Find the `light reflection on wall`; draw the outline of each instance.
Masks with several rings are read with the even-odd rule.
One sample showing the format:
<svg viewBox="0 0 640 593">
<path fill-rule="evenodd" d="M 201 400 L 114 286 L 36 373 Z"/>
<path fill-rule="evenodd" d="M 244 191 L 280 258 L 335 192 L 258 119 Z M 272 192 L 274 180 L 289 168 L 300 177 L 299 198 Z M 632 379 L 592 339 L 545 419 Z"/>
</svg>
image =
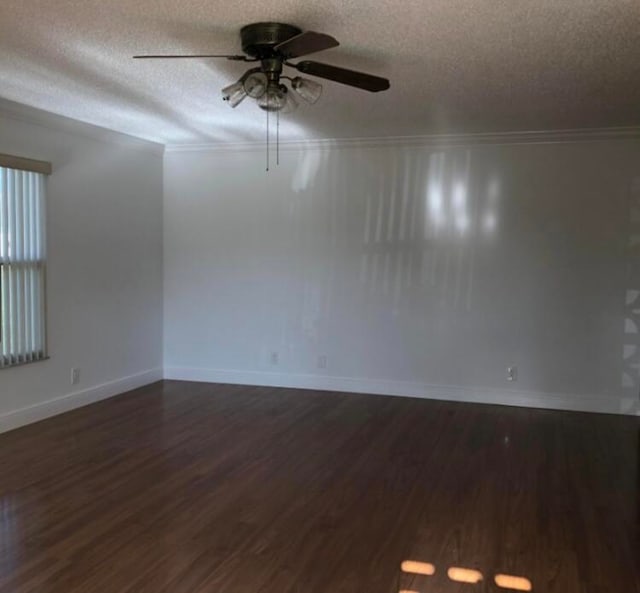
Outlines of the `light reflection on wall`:
<svg viewBox="0 0 640 593">
<path fill-rule="evenodd" d="M 374 173 L 364 189 L 363 246 L 360 279 L 366 294 L 379 294 L 393 297 L 394 311 L 399 308 L 399 302 L 417 280 L 427 298 L 442 306 L 471 310 L 476 250 L 491 242 L 499 230 L 500 199 L 502 190 L 500 175 L 496 172 L 488 177 L 472 167 L 472 150 L 451 150 L 426 153 L 422 150 L 404 151 L 393 166 L 380 167 L 380 171 L 392 169 L 392 176 Z"/>
<path fill-rule="evenodd" d="M 437 230 L 444 226 L 446 222 L 444 191 L 445 180 L 444 176 L 445 172 L 445 153 L 438 153 L 430 156 L 429 173 L 427 183 L 426 199 L 428 206 L 425 212 L 427 216 L 424 222 L 424 227 L 425 239 L 430 228 L 432 227 Z"/>
<path fill-rule="evenodd" d="M 452 199 L 453 207 L 454 224 L 459 232 L 463 234 L 467 231 L 470 225 L 467 202 L 467 186 L 466 182 L 462 180 L 458 180 L 454 186 Z"/>
<path fill-rule="evenodd" d="M 308 189 L 314 182 L 322 164 L 326 159 L 327 153 L 312 149 L 302 151 L 298 159 L 299 163 L 292 178 L 292 189 L 295 193 L 299 193 Z"/>
<path fill-rule="evenodd" d="M 491 235 L 496 232 L 498 223 L 498 205 L 500 194 L 500 181 L 496 176 L 486 181 L 486 190 L 482 191 L 482 180 L 475 180 L 476 188 L 472 186 L 470 176 L 471 155 L 469 150 L 461 157 L 452 157 L 447 165 L 446 153 L 438 153 L 431 155 L 429 165 L 425 196 L 426 204 L 424 226 L 425 239 L 432 235 L 428 231 L 456 231 L 461 237 L 474 232 L 480 235 Z M 478 216 L 474 216 L 474 207 L 478 207 Z"/>
<path fill-rule="evenodd" d="M 498 202 L 500 195 L 500 183 L 498 179 L 495 178 L 490 180 L 488 185 L 486 205 L 482 217 L 482 229 L 487 236 L 495 233 L 498 221 Z"/>
</svg>

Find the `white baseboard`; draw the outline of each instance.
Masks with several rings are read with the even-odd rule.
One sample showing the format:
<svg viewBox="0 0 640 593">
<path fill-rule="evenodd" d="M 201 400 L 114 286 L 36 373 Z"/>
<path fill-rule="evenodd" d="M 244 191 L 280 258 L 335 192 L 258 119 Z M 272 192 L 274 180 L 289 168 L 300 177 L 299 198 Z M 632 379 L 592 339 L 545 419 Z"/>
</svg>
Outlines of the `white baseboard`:
<svg viewBox="0 0 640 593">
<path fill-rule="evenodd" d="M 306 374 L 294 374 L 179 367 L 168 367 L 163 370 L 159 368 L 146 371 L 62 396 L 15 411 L 0 415 L 0 433 L 4 432 L 102 400 L 163 379 L 183 380 L 204 382 L 268 386 L 411 397 L 450 401 L 493 404 L 550 409 L 635 415 L 640 415 L 640 408 L 636 399 L 588 394 L 583 395 L 503 389 L 473 388 L 457 386 L 446 386 L 407 381 L 367 379 Z"/>
<path fill-rule="evenodd" d="M 96 402 L 163 379 L 163 372 L 161 368 L 157 368 L 81 390 L 21 409 L 0 415 L 0 433 L 7 431 Z"/>
<path fill-rule="evenodd" d="M 549 409 L 635 415 L 640 415 L 637 401 L 633 399 L 625 399 L 615 396 L 606 397 L 601 395 L 552 393 L 507 389 L 474 388 L 457 386 L 446 386 L 397 380 L 384 380 L 299 374 L 292 374 L 179 367 L 164 367 L 164 379 L 295 388 L 412 397 L 461 402 L 480 403 Z"/>
</svg>

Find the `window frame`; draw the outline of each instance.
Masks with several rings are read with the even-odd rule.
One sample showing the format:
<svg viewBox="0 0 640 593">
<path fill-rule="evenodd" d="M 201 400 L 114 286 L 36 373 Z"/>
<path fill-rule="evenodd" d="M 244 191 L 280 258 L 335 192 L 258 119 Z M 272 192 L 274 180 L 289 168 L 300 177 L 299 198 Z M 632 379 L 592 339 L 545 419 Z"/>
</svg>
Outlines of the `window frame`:
<svg viewBox="0 0 640 593">
<path fill-rule="evenodd" d="M 46 162 L 0 154 L 0 168 L 5 176 L 5 202 L 0 201 L 0 207 L 4 208 L 5 226 L 0 232 L 6 230 L 7 234 L 4 249 L 4 260 L 0 260 L 0 370 L 33 363 L 49 359 L 48 349 L 47 266 L 48 261 L 47 244 L 47 178 L 52 170 L 51 164 Z M 10 171 L 22 173 L 35 173 L 36 177 L 20 178 L 21 185 L 28 179 L 37 186 L 27 189 L 20 185 L 11 204 L 9 196 L 9 181 Z M 18 244 L 22 240 L 22 249 L 17 248 L 12 255 L 10 224 L 17 225 L 20 214 L 24 218 L 19 218 L 20 232 L 14 230 Z M 12 298 L 19 298 L 22 304 L 13 306 L 23 309 L 17 313 L 13 310 L 5 311 L 2 306 L 11 306 Z M 16 282 L 15 287 L 4 290 L 3 282 Z M 24 204 L 25 194 L 33 191 L 30 203 Z M 19 324 L 18 329 L 5 329 L 12 321 Z M 8 347 L 5 340 L 10 335 L 12 341 Z M 19 206 L 17 199 L 22 201 Z"/>
</svg>

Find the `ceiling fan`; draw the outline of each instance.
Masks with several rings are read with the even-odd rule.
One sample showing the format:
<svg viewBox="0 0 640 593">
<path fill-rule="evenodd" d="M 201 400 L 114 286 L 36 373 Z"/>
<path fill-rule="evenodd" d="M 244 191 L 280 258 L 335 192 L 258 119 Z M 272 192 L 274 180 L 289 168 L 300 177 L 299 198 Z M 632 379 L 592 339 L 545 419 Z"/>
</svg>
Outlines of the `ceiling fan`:
<svg viewBox="0 0 640 593">
<path fill-rule="evenodd" d="M 139 59 L 166 59 L 217 58 L 245 62 L 260 62 L 259 66 L 247 70 L 238 81 L 222 89 L 223 99 L 235 108 L 248 96 L 256 100 L 259 106 L 267 112 L 291 112 L 297 107 L 295 95 L 310 103 L 315 103 L 321 95 L 322 86 L 315 81 L 298 76 L 292 78 L 283 74 L 283 67 L 287 66 L 305 74 L 373 92 L 388 90 L 391 85 L 387 79 L 323 63 L 307 60 L 293 63 L 289 60 L 338 46 L 339 42 L 329 35 L 312 31 L 303 32 L 297 27 L 283 23 L 266 22 L 247 25 L 240 30 L 243 55 L 200 54 L 196 55 L 139 55 L 133 57 Z M 284 80 L 289 81 L 290 89 L 284 84 Z"/>
</svg>

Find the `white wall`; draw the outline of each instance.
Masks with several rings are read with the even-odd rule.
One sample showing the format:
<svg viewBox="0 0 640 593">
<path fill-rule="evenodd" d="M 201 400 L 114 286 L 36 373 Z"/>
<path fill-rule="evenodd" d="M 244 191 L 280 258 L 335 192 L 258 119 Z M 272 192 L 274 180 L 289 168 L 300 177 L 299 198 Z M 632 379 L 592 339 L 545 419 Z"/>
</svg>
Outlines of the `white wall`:
<svg viewBox="0 0 640 593">
<path fill-rule="evenodd" d="M 560 143 L 480 145 L 443 148 L 412 146 L 345 147 L 284 150 L 280 166 L 264 173 L 264 150 L 168 152 L 164 164 L 164 375 L 173 378 L 309 387 L 638 414 L 640 341 L 640 143 L 631 139 Z M 0 431 L 156 380 L 162 376 L 163 311 L 162 147 L 4 102 L 0 103 L 0 152 L 53 161 L 54 171 L 48 182 L 48 307 L 49 361 L 0 371 Z M 70 367 L 81 368 L 81 384 L 70 386 Z M 506 366 L 517 365 L 517 382 L 506 382 Z"/>
<path fill-rule="evenodd" d="M 15 103 L 9 110 L 4 103 L 0 108 L 0 152 L 51 161 L 54 170 L 47 183 L 48 235 L 48 339 L 50 360 L 0 371 L 0 431 L 4 430 L 159 379 L 162 373 L 162 147 L 139 141 L 53 116 L 20 108 L 17 116 Z M 72 386 L 70 380 L 70 367 L 81 368 L 81 383 Z"/>
<path fill-rule="evenodd" d="M 637 140 L 586 140 L 581 142 L 435 147 L 391 146 L 284 151 L 280 167 L 264 172 L 264 151 L 174 151 L 165 154 L 164 267 L 165 376 L 172 378 L 326 388 L 560 408 L 638 413 L 638 342 L 632 318 L 640 280 L 630 243 L 640 236 L 640 145 Z M 517 382 L 506 381 L 506 367 L 517 365 Z M 319 356 L 326 356 L 326 369 L 319 368 Z"/>
</svg>

